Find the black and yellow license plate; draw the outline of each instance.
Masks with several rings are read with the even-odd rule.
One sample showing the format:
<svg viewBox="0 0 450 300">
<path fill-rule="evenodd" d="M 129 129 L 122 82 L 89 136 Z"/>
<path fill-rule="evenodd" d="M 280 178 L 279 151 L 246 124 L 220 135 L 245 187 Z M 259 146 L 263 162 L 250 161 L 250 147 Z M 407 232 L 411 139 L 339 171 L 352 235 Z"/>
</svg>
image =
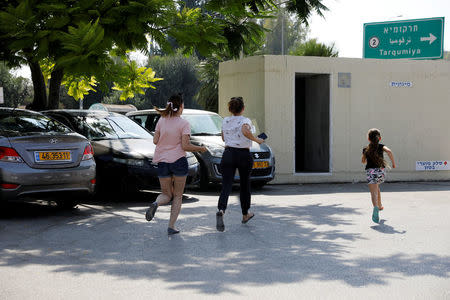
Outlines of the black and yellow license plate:
<svg viewBox="0 0 450 300">
<path fill-rule="evenodd" d="M 36 162 L 51 161 L 70 161 L 71 159 L 71 152 L 69 151 L 41 151 L 37 152 L 35 152 L 35 158 Z"/>
<path fill-rule="evenodd" d="M 267 161 L 257 161 L 253 162 L 253 169 L 255 169 L 268 168 L 269 166 L 269 162 Z"/>
</svg>

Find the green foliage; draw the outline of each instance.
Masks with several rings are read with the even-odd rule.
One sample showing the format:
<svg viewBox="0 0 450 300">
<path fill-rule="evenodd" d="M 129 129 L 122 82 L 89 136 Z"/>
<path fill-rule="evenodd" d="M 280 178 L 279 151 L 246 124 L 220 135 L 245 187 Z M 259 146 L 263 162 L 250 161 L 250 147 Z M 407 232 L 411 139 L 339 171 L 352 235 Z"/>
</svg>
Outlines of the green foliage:
<svg viewBox="0 0 450 300">
<path fill-rule="evenodd" d="M 71 76 L 66 76 L 62 83 L 66 87 L 68 95 L 73 97 L 76 100 L 81 100 L 92 91 L 95 91 L 95 87 L 97 82 L 93 76 L 89 78 L 84 76 L 77 77 Z"/>
<path fill-rule="evenodd" d="M 34 66 L 46 60 L 54 63 L 55 79 L 48 95 L 58 97 L 54 85 L 58 85 L 61 74 L 81 78 L 90 78 L 94 76 L 102 89 L 107 89 L 107 82 L 116 82 L 116 88 L 123 90 L 121 100 L 140 94 L 155 77 L 152 72 L 131 66 L 124 70 L 122 66 L 116 66 L 113 56 L 124 57 L 129 49 L 147 51 L 149 39 L 165 53 L 173 52 L 172 45 L 176 44 L 185 56 L 195 52 L 207 57 L 215 53 L 226 53 L 226 57 L 237 58 L 243 55 L 252 55 L 264 42 L 264 29 L 258 21 L 270 17 L 279 9 L 273 0 L 211 0 L 199 1 L 200 5 L 183 5 L 180 1 L 168 0 L 135 0 L 131 1 L 99 0 L 88 0 L 76 1 L 70 0 L 10 1 L 0 1 L 0 60 L 6 60 L 11 67 L 26 63 L 31 66 L 33 83 L 39 89 L 45 89 L 41 76 L 42 71 Z M 304 22 L 313 10 L 320 13 L 327 8 L 321 4 L 321 0 L 288 0 L 286 3 L 288 11 L 295 12 Z M 46 109 L 45 105 L 54 105 L 60 98 L 46 99 L 46 92 L 35 93 L 36 109 Z M 123 74 L 130 75 L 129 82 L 125 83 Z M 73 92 L 78 98 L 85 94 Z"/>
<path fill-rule="evenodd" d="M 81 22 L 75 26 L 68 26 L 68 32 L 62 32 L 60 37 L 61 47 L 64 52 L 65 53 L 55 58 L 56 65 L 61 68 L 64 68 L 68 72 L 75 74 L 95 74 L 99 67 L 106 67 L 106 64 L 110 62 L 110 59 L 106 51 L 108 43 L 104 38 L 104 30 L 99 24 L 98 18 L 95 22 L 91 22 L 85 23 Z"/>
<path fill-rule="evenodd" d="M 117 90 L 122 91 L 120 98 L 120 100 L 125 100 L 129 98 L 133 98 L 135 94 L 145 94 L 144 88 L 150 88 L 156 89 L 151 83 L 163 80 L 163 78 L 156 78 L 155 73 L 152 68 L 139 67 L 135 61 L 126 61 L 126 65 L 123 65 L 121 75 L 114 84 L 113 90 Z"/>
<path fill-rule="evenodd" d="M 286 1 L 286 10 L 291 13 L 296 14 L 301 21 L 306 25 L 308 25 L 308 20 L 312 13 L 315 11 L 318 15 L 323 17 L 323 11 L 327 11 L 329 9 L 325 5 L 321 4 L 322 0 L 310 0 L 304 1 L 296 0 Z"/>
<path fill-rule="evenodd" d="M 299 44 L 290 51 L 290 55 L 305 56 L 313 56 L 332 57 L 336 57 L 338 56 L 338 52 L 335 48 L 334 43 L 330 46 L 320 43 L 318 43 L 316 39 L 312 39 L 304 43 Z"/>
<path fill-rule="evenodd" d="M 262 49 L 262 54 L 279 55 L 287 54 L 289 49 L 293 47 L 296 44 L 305 41 L 308 30 L 296 17 L 282 9 L 278 13 L 276 18 L 267 19 L 264 23 L 264 27 L 267 31 L 265 39 L 265 43 Z M 284 53 L 282 53 L 282 43 L 284 43 Z"/>
<path fill-rule="evenodd" d="M 218 56 L 213 56 L 201 62 L 198 66 L 198 74 L 200 81 L 201 85 L 199 90 L 195 98 L 198 103 L 203 109 L 215 112 L 218 112 L 218 91 L 219 69 L 219 63 L 223 61 L 223 58 Z"/>
<path fill-rule="evenodd" d="M 0 62 L 0 87 L 3 87 L 4 102 L 3 106 L 10 107 L 17 107 L 21 105 L 25 105 L 29 104 L 32 100 L 32 88 L 31 83 L 28 79 L 21 77 L 17 77 L 12 74 L 10 69 L 2 62 Z"/>
<path fill-rule="evenodd" d="M 168 98 L 175 93 L 182 93 L 184 101 L 186 107 L 193 108 L 199 107 L 193 98 L 199 88 L 200 84 L 196 75 L 196 66 L 199 62 L 196 57 L 186 57 L 179 52 L 174 55 L 168 56 L 156 56 L 150 57 L 148 63 L 158 75 L 165 79 L 155 84 L 156 89 L 147 89 L 145 96 L 146 100 L 145 104 L 145 108 L 151 108 L 154 106 L 165 107 Z"/>
<path fill-rule="evenodd" d="M 39 64 L 42 72 L 42 74 L 46 83 L 50 80 L 52 71 L 53 71 L 55 64 L 52 62 L 47 58 L 43 59 L 42 59 Z"/>
</svg>

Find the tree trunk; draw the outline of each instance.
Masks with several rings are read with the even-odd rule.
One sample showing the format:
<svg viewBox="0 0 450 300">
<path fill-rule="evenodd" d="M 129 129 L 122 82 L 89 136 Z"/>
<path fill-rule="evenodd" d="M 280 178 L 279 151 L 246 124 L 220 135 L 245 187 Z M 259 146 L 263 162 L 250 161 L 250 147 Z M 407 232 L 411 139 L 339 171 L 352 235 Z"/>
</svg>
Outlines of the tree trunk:
<svg viewBox="0 0 450 300">
<path fill-rule="evenodd" d="M 51 77 L 49 85 L 49 94 L 48 109 L 56 109 L 59 107 L 60 93 L 60 88 L 62 80 L 64 74 L 63 69 L 56 69 L 51 73 Z"/>
<path fill-rule="evenodd" d="M 30 108 L 37 111 L 44 110 L 47 108 L 47 96 L 45 82 L 41 69 L 38 62 L 29 61 L 29 65 L 31 73 L 33 85 L 34 93 L 34 98 Z"/>
</svg>

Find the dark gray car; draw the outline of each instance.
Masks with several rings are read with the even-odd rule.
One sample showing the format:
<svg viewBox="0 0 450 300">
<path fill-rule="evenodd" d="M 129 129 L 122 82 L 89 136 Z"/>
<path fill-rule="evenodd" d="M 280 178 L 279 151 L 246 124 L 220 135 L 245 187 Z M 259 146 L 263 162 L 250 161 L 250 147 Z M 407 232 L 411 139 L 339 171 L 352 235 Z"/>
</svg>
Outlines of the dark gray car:
<svg viewBox="0 0 450 300">
<path fill-rule="evenodd" d="M 184 109 L 181 117 L 189 121 L 191 128 L 191 143 L 197 145 L 203 145 L 207 147 L 208 151 L 195 154 L 200 164 L 200 187 L 205 188 L 210 182 L 217 183 L 222 182 L 222 177 L 220 167 L 220 163 L 224 148 L 224 143 L 221 137 L 222 117 L 215 113 L 202 110 L 188 109 Z M 266 143 L 260 145 L 254 142 L 250 150 L 254 159 L 254 163 L 251 175 L 251 181 L 253 185 L 262 186 L 274 179 L 275 173 L 275 158 L 271 149 Z M 151 132 L 154 132 L 156 124 L 160 115 L 153 109 L 130 112 L 125 114 L 130 118 Z M 236 172 L 235 181 L 239 182 L 239 174 Z"/>
<path fill-rule="evenodd" d="M 97 178 L 99 191 L 106 192 L 114 192 L 118 190 L 124 193 L 131 193 L 150 188 L 159 188 L 159 181 L 157 175 L 157 164 L 153 163 L 153 159 L 155 148 L 152 135 L 127 117 L 117 113 L 95 110 L 51 110 L 43 113 L 63 123 L 72 129 L 88 138 L 93 145 L 95 158 L 97 165 Z M 199 180 L 199 164 L 196 158 L 190 151 L 186 155 L 189 166 L 187 184 L 192 184 Z"/>
<path fill-rule="evenodd" d="M 96 167 L 93 157 L 92 146 L 86 138 L 79 134 L 74 132 L 62 124 L 39 113 L 26 110 L 7 108 L 0 108 L 0 189 L 1 201 L 15 200 L 27 196 L 35 194 L 65 192 L 76 192 L 93 193 L 95 187 Z M 57 203 L 67 207 L 76 205 L 76 200 L 71 197 L 58 197 Z"/>
</svg>

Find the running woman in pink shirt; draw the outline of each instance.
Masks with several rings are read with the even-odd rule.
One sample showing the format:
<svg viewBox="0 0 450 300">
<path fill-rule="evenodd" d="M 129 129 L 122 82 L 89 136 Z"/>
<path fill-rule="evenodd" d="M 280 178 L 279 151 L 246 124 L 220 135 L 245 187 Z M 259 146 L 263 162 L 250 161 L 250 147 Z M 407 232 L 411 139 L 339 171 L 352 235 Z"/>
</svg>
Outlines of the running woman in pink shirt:
<svg viewBox="0 0 450 300">
<path fill-rule="evenodd" d="M 171 212 L 168 229 L 168 234 L 172 235 L 180 232 L 175 227 L 175 223 L 181 210 L 182 198 L 188 172 L 188 164 L 185 151 L 203 152 L 207 151 L 206 147 L 192 145 L 190 142 L 190 126 L 188 122 L 180 117 L 184 108 L 183 100 L 181 94 L 177 94 L 170 97 L 165 109 L 154 108 L 159 112 L 161 116 L 156 126 L 153 141 L 156 146 L 153 162 L 158 163 L 158 175 L 162 192 L 146 211 L 146 218 L 148 222 L 152 220 L 159 205 L 163 205 L 168 203 L 172 200 Z"/>
</svg>

